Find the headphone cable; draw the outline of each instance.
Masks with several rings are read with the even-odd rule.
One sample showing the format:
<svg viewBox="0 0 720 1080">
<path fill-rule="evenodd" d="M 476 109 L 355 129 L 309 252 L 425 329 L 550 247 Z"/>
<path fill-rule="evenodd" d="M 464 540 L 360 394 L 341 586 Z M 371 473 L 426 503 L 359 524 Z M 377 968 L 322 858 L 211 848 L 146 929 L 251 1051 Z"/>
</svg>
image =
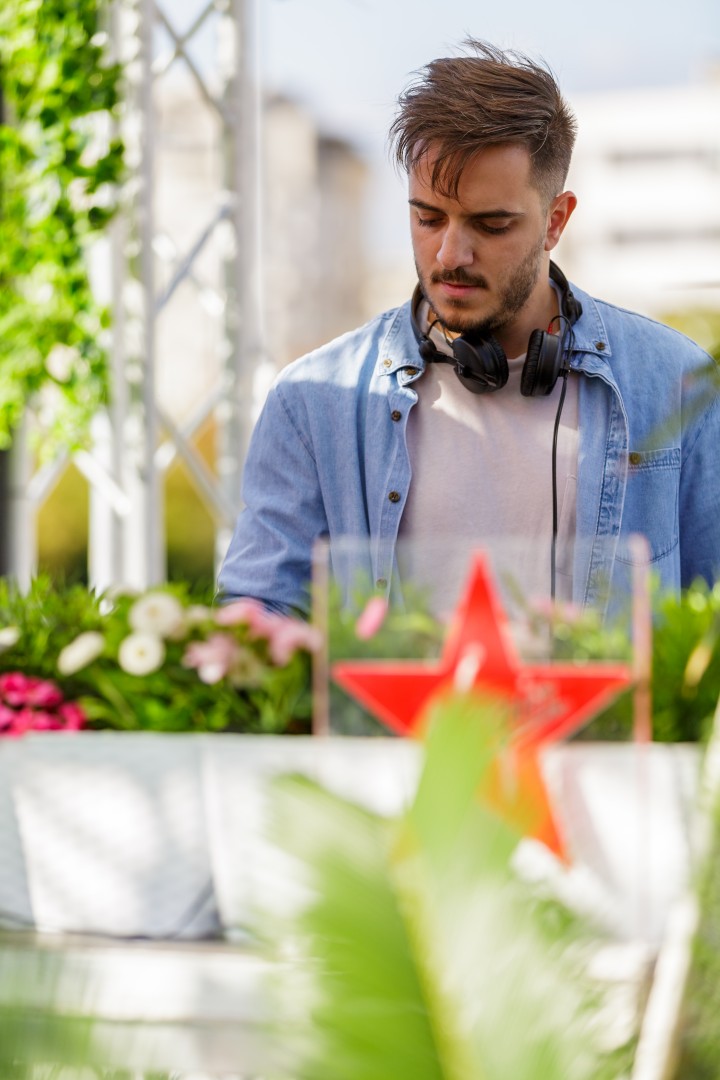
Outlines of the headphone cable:
<svg viewBox="0 0 720 1080">
<path fill-rule="evenodd" d="M 555 604 L 556 594 L 556 555 L 558 531 L 557 450 L 560 421 L 565 400 L 568 378 L 570 371 L 570 355 L 574 342 L 572 323 L 562 314 L 551 321 L 561 320 L 562 331 L 560 349 L 565 358 L 560 374 L 563 380 L 554 425 L 551 461 L 552 483 L 552 527 L 551 550 L 550 585 L 550 596 L 553 609 Z"/>
<path fill-rule="evenodd" d="M 554 425 L 552 451 L 552 527 L 551 550 L 551 574 L 550 591 L 551 601 L 554 607 L 556 592 L 556 553 L 558 530 L 558 503 L 557 480 L 557 446 L 560 421 L 566 393 L 569 368 L 565 367 L 562 373 L 563 381 Z"/>
</svg>

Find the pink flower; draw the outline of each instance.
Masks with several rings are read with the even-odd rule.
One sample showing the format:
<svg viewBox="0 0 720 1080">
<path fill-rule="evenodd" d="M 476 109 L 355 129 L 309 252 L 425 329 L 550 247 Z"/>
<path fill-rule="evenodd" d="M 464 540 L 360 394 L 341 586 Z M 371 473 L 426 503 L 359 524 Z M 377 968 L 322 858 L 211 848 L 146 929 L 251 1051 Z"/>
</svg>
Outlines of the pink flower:
<svg viewBox="0 0 720 1080">
<path fill-rule="evenodd" d="M 48 731 L 53 730 L 74 730 L 83 726 L 87 717 L 77 703 L 65 702 L 62 693 L 55 683 L 17 672 L 0 675 L 0 733 L 13 736 L 21 735 L 30 730 Z"/>
<path fill-rule="evenodd" d="M 48 727 L 44 720 L 46 714 L 40 713 L 38 714 L 33 710 L 29 708 L 22 708 L 16 712 L 12 726 L 11 733 L 17 735 L 21 735 L 34 728 L 36 717 L 39 717 L 41 727 Z"/>
<path fill-rule="evenodd" d="M 228 675 L 237 663 L 241 655 L 241 648 L 229 634 L 221 633 L 214 633 L 205 641 L 195 641 L 188 645 L 182 660 L 184 666 L 197 669 L 199 678 L 205 683 L 211 685 L 216 683 Z"/>
<path fill-rule="evenodd" d="M 301 620 L 267 611 L 260 603 L 251 599 L 242 599 L 219 609 L 215 616 L 216 624 L 224 626 L 246 625 L 254 638 L 264 638 L 267 642 L 271 659 L 276 666 L 285 666 L 297 650 L 316 651 L 321 645 L 321 636 L 318 630 Z"/>
<path fill-rule="evenodd" d="M 59 729 L 61 726 L 59 719 L 56 715 L 44 710 L 34 710 L 29 708 L 21 709 L 17 715 L 15 726 L 18 733 L 23 733 L 29 730 L 35 730 L 42 731 Z"/>
<path fill-rule="evenodd" d="M 66 730 L 78 730 L 82 728 L 87 720 L 84 711 L 77 703 L 71 702 L 65 702 L 58 708 L 58 714 L 63 722 L 61 726 Z"/>
<path fill-rule="evenodd" d="M 380 629 L 388 612 L 388 603 L 385 597 L 376 596 L 369 599 L 365 607 L 356 621 L 355 630 L 356 637 L 361 640 L 370 640 Z"/>
<path fill-rule="evenodd" d="M 278 616 L 274 621 L 268 636 L 268 647 L 271 658 L 276 666 L 285 666 L 297 651 L 302 650 L 310 652 L 317 651 L 320 647 L 322 640 L 321 634 L 317 628 L 299 620 Z"/>
<path fill-rule="evenodd" d="M 266 610 L 258 601 L 246 598 L 231 603 L 225 606 L 220 607 L 215 614 L 215 622 L 220 626 L 233 626 L 241 624 L 245 624 L 255 636 L 267 636 L 268 628 L 278 616 L 274 615 Z"/>
<path fill-rule="evenodd" d="M 12 728 L 16 714 L 14 710 L 3 704 L 0 704 L 0 734 Z"/>
<path fill-rule="evenodd" d="M 26 700 L 26 704 L 43 709 L 53 709 L 58 707 L 63 701 L 63 695 L 57 686 L 50 681 L 42 680 L 32 680 L 32 684 L 28 689 Z"/>
<path fill-rule="evenodd" d="M 0 695 L 8 705 L 18 706 L 22 705 L 25 701 L 29 689 L 32 684 L 32 680 L 23 674 L 18 672 L 13 672 L 0 675 Z"/>
<path fill-rule="evenodd" d="M 56 685 L 52 682 L 28 676 L 18 672 L 13 672 L 0 676 L 0 694 L 8 705 L 15 706 L 30 705 L 49 708 L 54 708 L 62 702 L 63 698 L 62 694 Z"/>
</svg>

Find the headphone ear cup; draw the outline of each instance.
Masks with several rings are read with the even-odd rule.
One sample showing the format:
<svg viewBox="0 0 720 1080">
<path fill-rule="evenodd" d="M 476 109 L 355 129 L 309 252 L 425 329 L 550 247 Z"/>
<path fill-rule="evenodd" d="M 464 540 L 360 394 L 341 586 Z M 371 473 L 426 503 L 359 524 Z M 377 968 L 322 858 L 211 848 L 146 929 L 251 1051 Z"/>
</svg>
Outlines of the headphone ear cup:
<svg viewBox="0 0 720 1080">
<path fill-rule="evenodd" d="M 531 334 L 521 376 L 521 394 L 528 397 L 549 395 L 553 389 L 562 369 L 562 338 L 541 330 L 534 330 Z"/>
<path fill-rule="evenodd" d="M 507 383 L 509 372 L 506 356 L 500 344 L 492 337 L 473 343 L 461 336 L 452 341 L 453 354 L 456 361 L 456 373 L 462 384 L 470 391 L 477 394 L 489 393 L 499 389 Z"/>
</svg>

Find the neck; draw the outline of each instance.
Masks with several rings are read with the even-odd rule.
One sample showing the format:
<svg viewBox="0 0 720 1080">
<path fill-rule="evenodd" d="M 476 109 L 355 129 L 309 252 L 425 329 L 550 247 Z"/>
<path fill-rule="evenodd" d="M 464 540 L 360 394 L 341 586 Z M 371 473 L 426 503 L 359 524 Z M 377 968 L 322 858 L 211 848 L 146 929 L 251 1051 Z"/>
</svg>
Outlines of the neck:
<svg viewBox="0 0 720 1080">
<path fill-rule="evenodd" d="M 558 325 L 552 321 L 560 314 L 557 293 L 546 276 L 538 283 L 529 300 L 518 317 L 505 327 L 500 328 L 495 335 L 507 357 L 519 356 L 526 352 L 530 336 L 534 330 L 553 331 Z"/>
</svg>

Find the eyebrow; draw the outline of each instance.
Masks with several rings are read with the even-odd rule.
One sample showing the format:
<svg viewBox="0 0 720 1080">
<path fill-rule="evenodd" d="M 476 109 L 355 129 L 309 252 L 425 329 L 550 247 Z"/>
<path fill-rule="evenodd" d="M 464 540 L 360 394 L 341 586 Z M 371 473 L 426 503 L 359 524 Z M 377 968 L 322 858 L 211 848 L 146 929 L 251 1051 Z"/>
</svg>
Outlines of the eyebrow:
<svg viewBox="0 0 720 1080">
<path fill-rule="evenodd" d="M 502 208 L 465 215 L 473 219 L 495 219 L 499 218 L 512 219 L 523 217 L 524 213 L 509 211 Z M 410 198 L 408 201 L 410 206 L 433 213 L 445 213 L 441 209 L 416 198 Z"/>
</svg>

